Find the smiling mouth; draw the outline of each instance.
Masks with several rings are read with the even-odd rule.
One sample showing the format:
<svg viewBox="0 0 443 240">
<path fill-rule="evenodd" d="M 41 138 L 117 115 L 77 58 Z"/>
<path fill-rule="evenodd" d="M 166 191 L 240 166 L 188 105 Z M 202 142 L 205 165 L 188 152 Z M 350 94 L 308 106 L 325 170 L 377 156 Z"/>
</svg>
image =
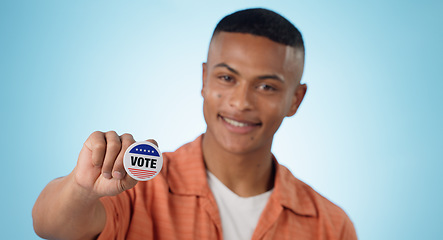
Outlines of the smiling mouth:
<svg viewBox="0 0 443 240">
<path fill-rule="evenodd" d="M 243 122 L 231 119 L 226 117 L 220 116 L 224 121 L 231 125 L 235 127 L 247 127 L 260 126 L 261 124 L 262 123 L 257 123 Z"/>
</svg>

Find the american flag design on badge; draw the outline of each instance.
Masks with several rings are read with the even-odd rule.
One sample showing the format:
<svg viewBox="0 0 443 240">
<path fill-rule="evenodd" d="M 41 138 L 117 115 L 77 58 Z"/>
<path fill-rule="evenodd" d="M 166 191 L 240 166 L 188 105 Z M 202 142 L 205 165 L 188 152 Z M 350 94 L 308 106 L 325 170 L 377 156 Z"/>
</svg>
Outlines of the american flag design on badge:
<svg viewBox="0 0 443 240">
<path fill-rule="evenodd" d="M 161 171 L 163 163 L 162 155 L 158 148 L 153 144 L 147 141 L 137 142 L 131 145 L 126 151 L 124 155 L 123 163 L 126 171 L 130 176 L 136 180 L 141 181 L 145 181 L 149 180 L 153 178 Z"/>
</svg>

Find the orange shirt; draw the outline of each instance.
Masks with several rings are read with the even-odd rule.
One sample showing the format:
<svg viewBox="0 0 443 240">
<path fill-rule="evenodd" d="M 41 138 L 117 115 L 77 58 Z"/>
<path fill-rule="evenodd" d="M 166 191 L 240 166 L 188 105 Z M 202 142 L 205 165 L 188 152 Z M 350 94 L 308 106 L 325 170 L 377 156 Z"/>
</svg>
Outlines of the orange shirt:
<svg viewBox="0 0 443 240">
<path fill-rule="evenodd" d="M 98 239 L 160 239 L 222 239 L 222 226 L 216 202 L 208 185 L 202 150 L 202 135 L 194 141 L 183 146 L 174 152 L 163 154 L 164 161 L 161 173 L 152 180 L 145 182 L 139 182 L 134 188 L 112 197 L 105 197 L 101 199 L 106 210 L 107 218 L 106 226 Z M 274 159 L 277 164 L 274 188 L 251 239 L 310 239 L 353 240 L 357 238 L 353 225 L 343 210 L 320 195 L 307 185 L 294 177 L 287 168 L 277 163 Z"/>
</svg>

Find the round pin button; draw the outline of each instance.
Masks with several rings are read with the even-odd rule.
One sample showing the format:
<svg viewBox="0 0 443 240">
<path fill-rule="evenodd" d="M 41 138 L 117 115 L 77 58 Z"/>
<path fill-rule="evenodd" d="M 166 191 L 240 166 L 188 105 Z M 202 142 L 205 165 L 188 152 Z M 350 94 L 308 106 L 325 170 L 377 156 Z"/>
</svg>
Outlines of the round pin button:
<svg viewBox="0 0 443 240">
<path fill-rule="evenodd" d="M 123 161 L 124 167 L 126 171 L 130 176 L 136 180 L 141 181 L 147 181 L 153 178 L 161 171 L 163 163 L 162 155 L 160 151 L 157 146 L 150 142 L 145 141 L 133 143 L 125 152 Z"/>
</svg>

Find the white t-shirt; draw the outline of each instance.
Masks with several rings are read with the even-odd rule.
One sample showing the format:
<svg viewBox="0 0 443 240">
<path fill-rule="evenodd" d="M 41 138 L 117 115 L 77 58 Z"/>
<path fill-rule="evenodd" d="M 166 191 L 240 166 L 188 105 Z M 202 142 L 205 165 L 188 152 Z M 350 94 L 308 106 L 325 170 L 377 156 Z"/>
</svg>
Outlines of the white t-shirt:
<svg viewBox="0 0 443 240">
<path fill-rule="evenodd" d="M 241 197 L 233 192 L 211 173 L 207 170 L 208 182 L 209 186 L 216 200 L 220 215 L 222 224 L 223 238 L 227 240 L 238 240 L 242 239 L 247 240 L 251 239 L 253 233 L 258 222 L 260 216 L 272 192 L 272 189 L 264 193 L 250 197 Z"/>
</svg>

